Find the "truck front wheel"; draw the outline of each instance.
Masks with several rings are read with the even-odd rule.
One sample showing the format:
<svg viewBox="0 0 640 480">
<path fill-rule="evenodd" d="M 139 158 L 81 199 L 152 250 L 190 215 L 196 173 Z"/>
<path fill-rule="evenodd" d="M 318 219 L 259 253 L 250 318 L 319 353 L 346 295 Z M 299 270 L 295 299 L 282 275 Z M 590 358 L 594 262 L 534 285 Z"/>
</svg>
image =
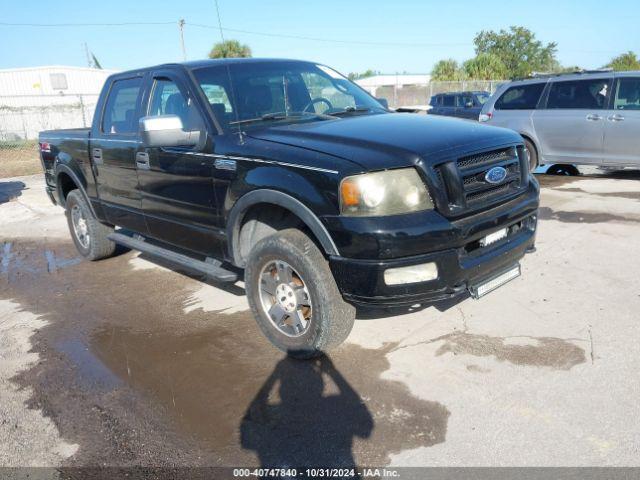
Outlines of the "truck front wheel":
<svg viewBox="0 0 640 480">
<path fill-rule="evenodd" d="M 300 230 L 286 229 L 263 239 L 250 251 L 245 272 L 245 286 L 250 306 L 258 324 L 266 337 L 278 348 L 297 358 L 312 358 L 342 343 L 350 333 L 355 319 L 355 308 L 343 300 L 325 258 L 312 240 Z"/>
<path fill-rule="evenodd" d="M 107 257 L 113 254 L 116 247 L 115 243 L 108 239 L 108 235 L 112 233 L 113 229 L 100 223 L 93 215 L 89 206 L 80 191 L 76 189 L 68 193 L 65 203 L 67 220 L 70 232 L 73 240 L 79 253 L 90 260 L 96 260 Z"/>
</svg>

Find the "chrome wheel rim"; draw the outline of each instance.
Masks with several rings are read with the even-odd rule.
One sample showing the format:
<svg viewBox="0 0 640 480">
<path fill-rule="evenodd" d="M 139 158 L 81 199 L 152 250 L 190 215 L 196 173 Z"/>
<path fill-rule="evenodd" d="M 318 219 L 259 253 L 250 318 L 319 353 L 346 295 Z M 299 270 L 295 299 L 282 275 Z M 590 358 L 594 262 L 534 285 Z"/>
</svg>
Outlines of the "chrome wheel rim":
<svg viewBox="0 0 640 480">
<path fill-rule="evenodd" d="M 262 308 L 272 324 L 280 333 L 290 337 L 299 337 L 307 331 L 311 323 L 312 309 L 311 299 L 305 282 L 300 274 L 293 269 L 287 262 L 280 260 L 275 260 L 267 263 L 261 270 L 259 276 L 259 295 Z"/>
<path fill-rule="evenodd" d="M 81 209 L 79 205 L 74 205 L 71 210 L 71 217 L 74 234 L 78 242 L 83 248 L 88 249 L 90 244 L 90 238 L 87 221 L 82 209 Z"/>
</svg>

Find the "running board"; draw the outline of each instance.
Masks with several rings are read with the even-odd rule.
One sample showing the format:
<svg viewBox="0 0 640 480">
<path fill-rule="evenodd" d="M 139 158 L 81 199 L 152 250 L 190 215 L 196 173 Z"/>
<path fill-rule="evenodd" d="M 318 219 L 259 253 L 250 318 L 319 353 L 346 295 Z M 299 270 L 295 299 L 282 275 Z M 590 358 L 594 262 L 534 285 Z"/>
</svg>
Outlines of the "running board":
<svg viewBox="0 0 640 480">
<path fill-rule="evenodd" d="M 123 234 L 113 233 L 108 236 L 109 240 L 126 247 L 152 256 L 161 258 L 189 269 L 206 275 L 219 282 L 235 282 L 238 278 L 237 274 L 233 272 L 220 267 L 220 262 L 208 258 L 207 261 L 201 261 L 165 248 L 151 244 L 145 241 L 143 237 L 137 235 L 133 238 Z"/>
</svg>

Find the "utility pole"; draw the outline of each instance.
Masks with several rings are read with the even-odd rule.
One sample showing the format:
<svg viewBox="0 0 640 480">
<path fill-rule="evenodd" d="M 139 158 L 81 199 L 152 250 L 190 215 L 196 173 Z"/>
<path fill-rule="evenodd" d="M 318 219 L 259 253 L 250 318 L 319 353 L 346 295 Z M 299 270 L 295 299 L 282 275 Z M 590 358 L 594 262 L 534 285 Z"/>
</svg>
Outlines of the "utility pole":
<svg viewBox="0 0 640 480">
<path fill-rule="evenodd" d="M 185 20 L 181 18 L 178 22 L 178 24 L 180 32 L 180 39 L 182 52 L 183 56 L 183 60 L 186 61 L 187 59 L 186 51 L 185 47 L 184 38 L 184 30 Z"/>
</svg>

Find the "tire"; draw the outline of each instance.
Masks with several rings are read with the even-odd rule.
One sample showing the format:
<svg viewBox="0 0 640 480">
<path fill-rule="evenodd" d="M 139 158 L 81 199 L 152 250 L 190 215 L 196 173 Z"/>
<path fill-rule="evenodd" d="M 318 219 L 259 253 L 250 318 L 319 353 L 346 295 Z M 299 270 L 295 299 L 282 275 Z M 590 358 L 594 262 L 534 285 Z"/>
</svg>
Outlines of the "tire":
<svg viewBox="0 0 640 480">
<path fill-rule="evenodd" d="M 93 215 L 83 195 L 77 189 L 71 191 L 67 196 L 65 204 L 67 220 L 71 236 L 77 249 L 81 255 L 90 260 L 95 261 L 112 255 L 116 248 L 116 244 L 108 239 L 108 235 L 114 232 L 113 228 L 104 225 L 97 220 Z M 74 220 L 79 223 L 78 228 L 74 227 Z"/>
<path fill-rule="evenodd" d="M 525 149 L 528 154 L 529 160 L 529 167 L 530 171 L 535 170 L 538 166 L 538 154 L 535 145 L 528 139 L 524 138 Z"/>
<path fill-rule="evenodd" d="M 245 275 L 245 287 L 251 309 L 261 330 L 272 344 L 294 358 L 305 359 L 316 357 L 339 345 L 349 336 L 355 320 L 355 308 L 343 300 L 326 260 L 314 242 L 299 229 L 285 229 L 259 241 L 249 253 Z M 281 303 L 278 298 L 290 303 Z M 295 310 L 287 312 L 286 308 Z"/>
<path fill-rule="evenodd" d="M 566 164 L 552 164 L 545 173 L 549 175 L 570 176 L 580 176 L 580 171 L 574 165 Z"/>
</svg>

